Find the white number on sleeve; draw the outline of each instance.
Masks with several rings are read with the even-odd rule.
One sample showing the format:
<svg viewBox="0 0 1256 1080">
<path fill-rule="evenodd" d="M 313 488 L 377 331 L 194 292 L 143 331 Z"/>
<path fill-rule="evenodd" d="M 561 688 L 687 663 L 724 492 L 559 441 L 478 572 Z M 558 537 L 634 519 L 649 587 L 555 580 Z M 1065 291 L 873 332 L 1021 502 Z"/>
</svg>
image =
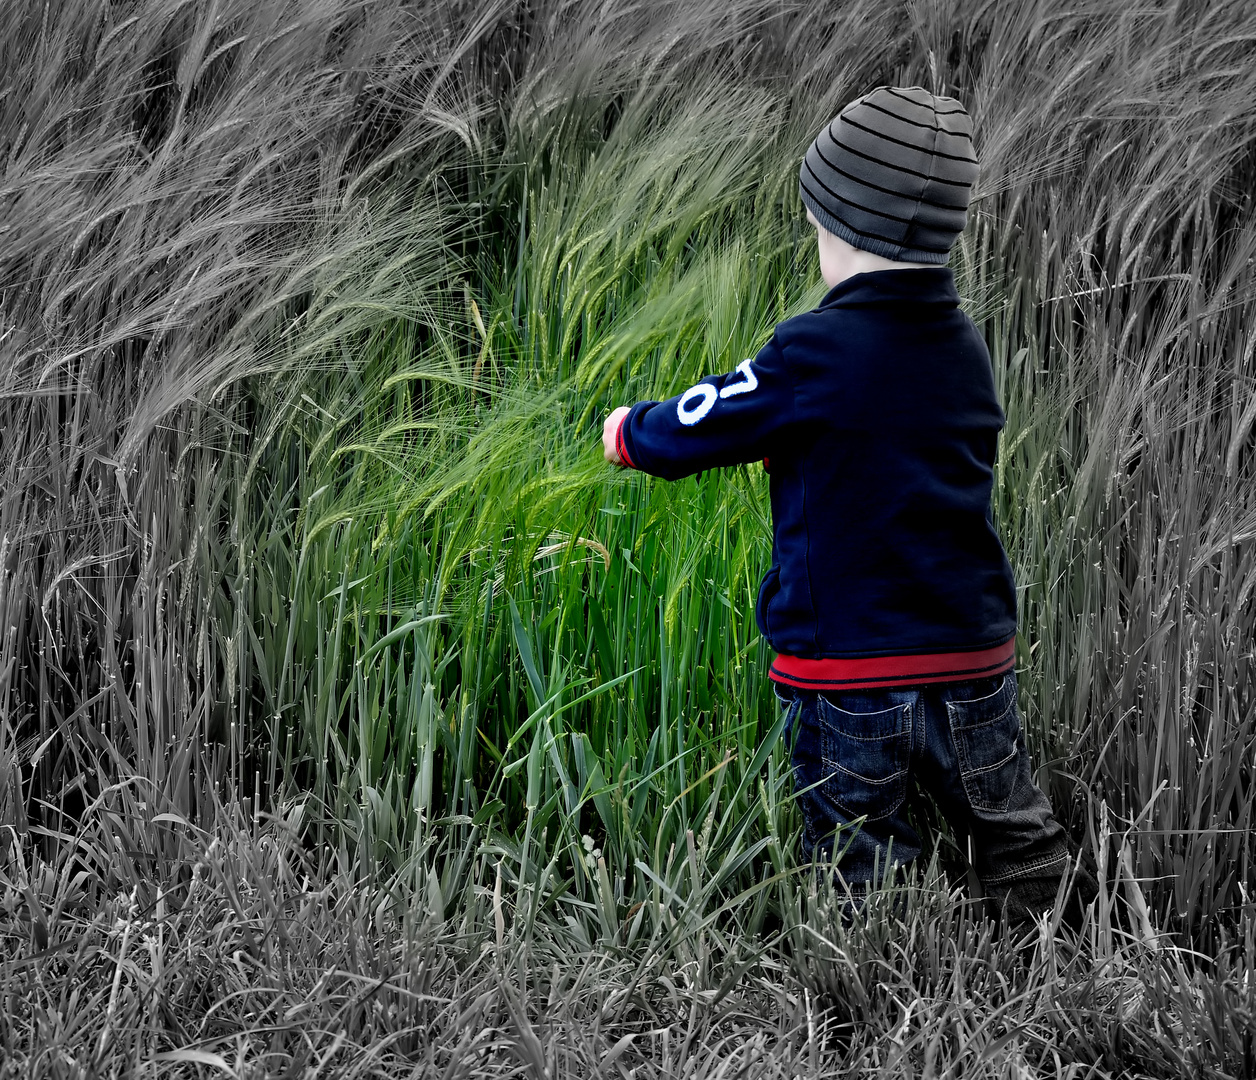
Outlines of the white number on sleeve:
<svg viewBox="0 0 1256 1080">
<path fill-rule="evenodd" d="M 689 426 L 697 423 L 709 413 L 717 398 L 717 393 L 714 387 L 705 383 L 700 383 L 693 386 L 682 395 L 677 407 L 678 418 L 682 424 Z"/>
<path fill-rule="evenodd" d="M 736 370 L 743 378 L 739 381 L 731 381 L 724 386 L 719 395 L 723 399 L 727 399 L 737 395 L 750 392 L 756 389 L 759 381 L 751 369 L 752 359 L 745 359 L 739 364 Z"/>
<path fill-rule="evenodd" d="M 688 389 L 681 397 L 677 407 L 678 418 L 683 425 L 692 426 L 708 415 L 718 398 L 725 399 L 755 390 L 758 385 L 758 381 L 751 367 L 752 360 L 746 359 L 738 365 L 736 372 L 742 376 L 740 380 L 730 381 L 717 393 L 714 387 L 707 383 L 699 383 Z"/>
</svg>

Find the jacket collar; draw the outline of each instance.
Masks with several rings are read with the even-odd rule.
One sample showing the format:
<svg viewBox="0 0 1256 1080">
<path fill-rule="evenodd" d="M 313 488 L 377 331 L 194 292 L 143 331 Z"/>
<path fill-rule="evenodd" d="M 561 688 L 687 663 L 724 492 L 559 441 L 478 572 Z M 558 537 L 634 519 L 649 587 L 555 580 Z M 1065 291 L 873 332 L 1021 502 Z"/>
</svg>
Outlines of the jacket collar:
<svg viewBox="0 0 1256 1080">
<path fill-rule="evenodd" d="M 816 310 L 825 310 L 834 306 L 858 306 L 891 303 L 940 303 L 958 305 L 960 300 L 951 268 L 943 266 L 877 271 L 855 275 L 839 283 L 826 294 Z"/>
</svg>

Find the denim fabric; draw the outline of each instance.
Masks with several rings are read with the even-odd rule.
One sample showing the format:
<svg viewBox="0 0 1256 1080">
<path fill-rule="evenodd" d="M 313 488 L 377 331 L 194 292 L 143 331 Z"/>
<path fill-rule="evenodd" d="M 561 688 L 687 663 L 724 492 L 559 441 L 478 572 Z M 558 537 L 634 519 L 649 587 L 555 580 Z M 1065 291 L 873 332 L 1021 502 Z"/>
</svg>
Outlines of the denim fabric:
<svg viewBox="0 0 1256 1080">
<path fill-rule="evenodd" d="M 955 830 L 972 836 L 976 872 L 1001 909 L 1020 920 L 1049 908 L 1069 861 L 1067 839 L 1042 791 L 1034 784 L 1018 712 L 1015 674 L 915 687 L 817 694 L 774 683 L 776 693 L 788 710 L 784 731 L 805 826 L 801 848 L 806 859 L 833 859 L 836 830 L 838 871 L 856 897 L 893 864 L 907 864 L 921 852 L 920 837 L 906 818 L 905 805 L 912 782 L 926 790 Z"/>
</svg>

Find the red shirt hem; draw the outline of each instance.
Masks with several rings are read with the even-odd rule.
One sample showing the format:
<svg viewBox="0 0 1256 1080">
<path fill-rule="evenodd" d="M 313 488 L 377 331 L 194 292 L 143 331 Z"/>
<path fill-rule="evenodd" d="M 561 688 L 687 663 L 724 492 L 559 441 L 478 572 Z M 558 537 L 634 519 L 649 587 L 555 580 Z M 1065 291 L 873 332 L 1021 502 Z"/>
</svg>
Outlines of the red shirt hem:
<svg viewBox="0 0 1256 1080">
<path fill-rule="evenodd" d="M 1015 640 L 1012 636 L 1002 644 L 986 649 L 955 652 L 917 654 L 864 658 L 834 658 L 812 659 L 779 654 L 768 673 L 771 680 L 806 690 L 854 690 L 969 680 L 1001 674 L 1014 668 Z"/>
</svg>

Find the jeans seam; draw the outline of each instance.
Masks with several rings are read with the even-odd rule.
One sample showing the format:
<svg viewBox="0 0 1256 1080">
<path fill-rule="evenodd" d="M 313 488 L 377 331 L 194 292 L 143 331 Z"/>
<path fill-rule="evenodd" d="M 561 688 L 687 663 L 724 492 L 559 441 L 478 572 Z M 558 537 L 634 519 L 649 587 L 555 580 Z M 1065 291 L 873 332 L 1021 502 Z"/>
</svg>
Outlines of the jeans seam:
<svg viewBox="0 0 1256 1080">
<path fill-rule="evenodd" d="M 988 886 L 994 886 L 1026 877 L 1036 871 L 1042 870 L 1059 863 L 1069 861 L 1069 855 L 1066 849 L 1055 855 L 1035 860 L 1019 865 L 1015 870 L 997 875 L 983 877 L 983 882 Z"/>
</svg>

